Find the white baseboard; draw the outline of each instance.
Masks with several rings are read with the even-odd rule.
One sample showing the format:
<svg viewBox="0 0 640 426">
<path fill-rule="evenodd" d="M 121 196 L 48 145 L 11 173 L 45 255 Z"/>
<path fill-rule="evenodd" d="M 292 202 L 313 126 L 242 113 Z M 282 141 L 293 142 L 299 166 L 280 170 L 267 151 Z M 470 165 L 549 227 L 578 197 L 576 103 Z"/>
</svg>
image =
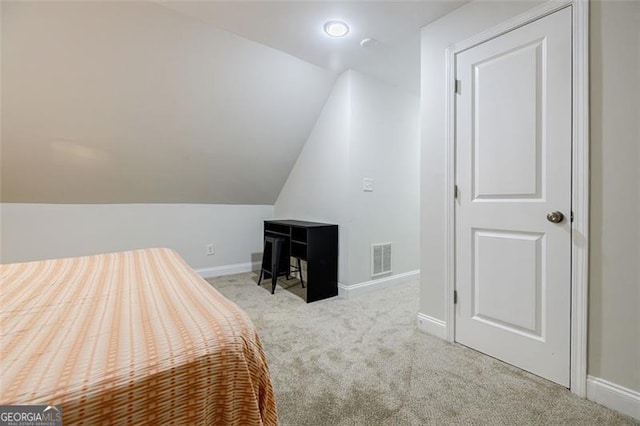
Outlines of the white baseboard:
<svg viewBox="0 0 640 426">
<path fill-rule="evenodd" d="M 422 313 L 418 313 L 417 318 L 417 324 L 419 329 L 424 332 L 435 336 L 442 339 L 446 339 L 446 325 L 445 321 L 432 317 Z"/>
<path fill-rule="evenodd" d="M 616 384 L 597 377 L 587 376 L 587 399 L 595 402 L 611 409 L 640 420 L 640 392 L 626 388 Z"/>
<path fill-rule="evenodd" d="M 404 273 L 393 275 L 378 279 L 351 285 L 347 285 L 340 283 L 338 285 L 339 296 L 347 299 L 355 296 L 401 284 L 407 283 L 416 280 L 420 279 L 420 270 L 415 270 Z"/>
<path fill-rule="evenodd" d="M 226 265 L 215 267 L 204 268 L 196 269 L 194 270 L 203 278 L 210 278 L 241 273 L 250 272 L 254 270 L 259 270 L 260 262 L 249 262 L 238 264 Z"/>
</svg>

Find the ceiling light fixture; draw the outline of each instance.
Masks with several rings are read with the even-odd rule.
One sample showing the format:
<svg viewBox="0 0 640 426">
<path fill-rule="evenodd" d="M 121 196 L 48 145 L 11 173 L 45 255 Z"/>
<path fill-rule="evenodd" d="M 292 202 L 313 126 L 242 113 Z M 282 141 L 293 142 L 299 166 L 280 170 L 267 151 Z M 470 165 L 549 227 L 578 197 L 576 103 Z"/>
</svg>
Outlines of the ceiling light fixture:
<svg viewBox="0 0 640 426">
<path fill-rule="evenodd" d="M 342 37 L 346 36 L 349 32 L 349 26 L 345 22 L 339 21 L 330 21 L 326 22 L 324 26 L 324 30 L 326 34 L 332 37 Z"/>
</svg>

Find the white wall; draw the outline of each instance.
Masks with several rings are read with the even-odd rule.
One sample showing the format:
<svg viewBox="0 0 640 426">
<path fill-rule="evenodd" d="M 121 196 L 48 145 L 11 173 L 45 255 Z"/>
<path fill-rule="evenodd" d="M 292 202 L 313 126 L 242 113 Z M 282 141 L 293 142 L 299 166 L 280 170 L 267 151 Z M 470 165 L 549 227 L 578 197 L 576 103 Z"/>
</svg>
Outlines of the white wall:
<svg viewBox="0 0 640 426">
<path fill-rule="evenodd" d="M 341 75 L 316 125 L 274 206 L 274 215 L 279 218 L 293 218 L 337 223 L 340 227 L 340 256 L 339 279 L 342 284 L 351 285 L 371 280 L 370 243 L 392 241 L 394 245 L 393 274 L 418 270 L 419 170 L 419 139 L 418 135 L 419 103 L 416 96 L 355 71 L 347 71 Z M 362 192 L 363 177 L 374 178 L 374 192 Z"/>
<path fill-rule="evenodd" d="M 259 255 L 262 251 L 262 220 L 272 218 L 273 206 L 173 204 L 143 204 L 81 205 L 4 203 L 0 205 L 1 252 L 0 263 L 9 263 L 54 258 L 78 256 L 148 247 L 167 247 L 175 249 L 195 269 L 247 263 L 259 260 Z M 215 243 L 215 255 L 206 256 L 206 245 L 210 243 Z"/>
<path fill-rule="evenodd" d="M 591 241 L 589 286 L 588 374 L 640 393 L 640 230 L 638 221 L 640 216 L 640 152 L 638 148 L 640 137 L 640 58 L 640 1 L 592 2 L 590 29 L 591 89 Z M 421 290 L 420 313 L 437 319 L 444 320 L 445 223 L 444 219 L 445 97 L 445 48 L 529 9 L 534 4 L 518 2 L 474 2 L 451 13 L 423 29 L 422 40 L 421 231 Z"/>
<path fill-rule="evenodd" d="M 591 133 L 591 197 L 589 301 L 588 372 L 592 375 L 640 392 L 640 147 L 640 2 L 636 1 L 591 2 L 590 25 L 591 55 L 590 59 Z M 640 400 L 637 416 L 640 420 Z"/>
<path fill-rule="evenodd" d="M 405 273 L 419 269 L 419 150 L 419 97 L 361 73 L 351 71 L 351 117 L 349 153 L 350 173 L 347 186 L 349 202 L 348 284 L 354 284 L 371 280 L 371 244 L 393 242 L 392 257 L 393 274 Z M 374 179 L 374 192 L 363 192 L 363 181 L 365 177 Z"/>
<path fill-rule="evenodd" d="M 348 203 L 346 182 L 348 178 L 349 152 L 350 100 L 350 73 L 343 73 L 337 80 L 328 99 L 284 185 L 274 205 L 274 217 L 282 219 L 287 218 L 332 223 L 339 225 L 339 282 L 347 281 L 347 237 Z"/>
</svg>

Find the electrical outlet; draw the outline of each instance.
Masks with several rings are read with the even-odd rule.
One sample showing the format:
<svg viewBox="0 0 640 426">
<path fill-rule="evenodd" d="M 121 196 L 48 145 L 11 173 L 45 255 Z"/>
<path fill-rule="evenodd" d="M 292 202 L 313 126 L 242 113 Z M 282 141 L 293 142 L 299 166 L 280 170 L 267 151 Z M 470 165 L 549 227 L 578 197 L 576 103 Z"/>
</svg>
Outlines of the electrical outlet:
<svg viewBox="0 0 640 426">
<path fill-rule="evenodd" d="M 215 247 L 213 243 L 206 245 L 206 253 L 208 256 L 213 255 L 214 255 L 215 251 Z"/>
<path fill-rule="evenodd" d="M 363 191 L 368 192 L 373 192 L 373 178 L 363 178 Z"/>
</svg>

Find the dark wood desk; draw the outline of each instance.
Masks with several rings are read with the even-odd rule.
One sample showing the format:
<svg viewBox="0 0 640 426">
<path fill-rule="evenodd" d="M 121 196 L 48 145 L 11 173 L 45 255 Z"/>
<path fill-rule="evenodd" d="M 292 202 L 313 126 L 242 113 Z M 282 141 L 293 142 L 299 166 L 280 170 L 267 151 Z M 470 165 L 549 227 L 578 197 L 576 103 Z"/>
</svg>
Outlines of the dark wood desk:
<svg viewBox="0 0 640 426">
<path fill-rule="evenodd" d="M 305 280 L 306 290 L 306 302 L 308 303 L 338 295 L 338 225 L 292 220 L 266 220 L 264 224 L 264 236 L 272 235 L 286 238 L 280 261 L 279 270 L 289 272 L 290 268 L 290 257 L 299 258 L 307 262 L 307 275 Z"/>
</svg>

